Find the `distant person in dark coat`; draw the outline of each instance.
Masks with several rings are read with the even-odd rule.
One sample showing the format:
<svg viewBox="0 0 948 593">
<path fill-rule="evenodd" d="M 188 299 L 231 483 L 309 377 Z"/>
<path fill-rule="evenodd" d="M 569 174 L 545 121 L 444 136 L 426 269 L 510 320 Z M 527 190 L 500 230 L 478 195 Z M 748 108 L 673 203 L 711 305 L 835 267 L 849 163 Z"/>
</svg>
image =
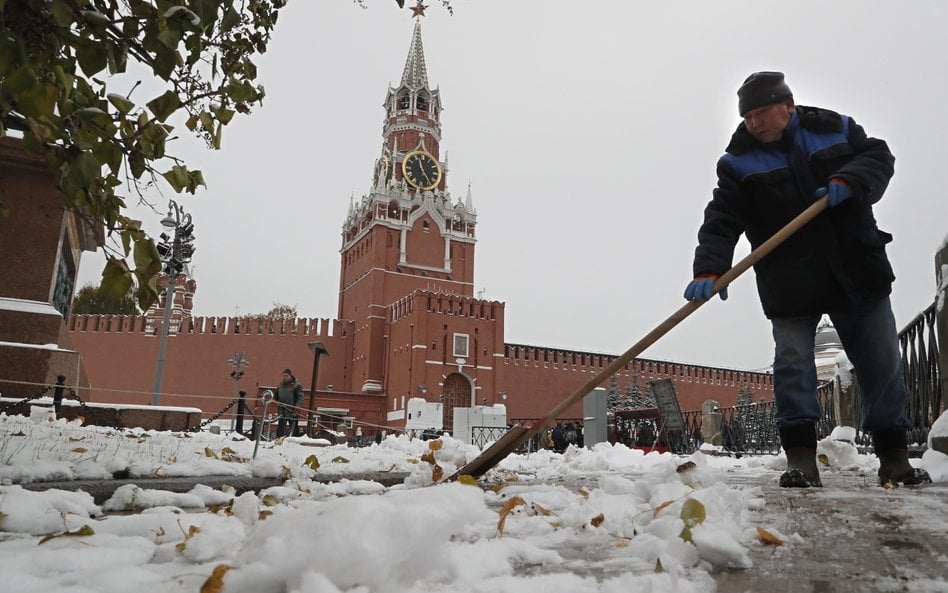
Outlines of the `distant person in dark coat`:
<svg viewBox="0 0 948 593">
<path fill-rule="evenodd" d="M 815 331 L 823 314 L 830 315 L 862 388 L 863 429 L 870 432 L 880 464 L 879 482 L 914 484 L 931 481 L 927 473 L 909 465 L 906 430 L 912 427 L 905 414 L 907 397 L 893 313 L 889 297 L 894 276 L 884 248 L 893 237 L 877 227 L 872 206 L 880 200 L 894 172 L 894 159 L 885 141 L 870 137 L 851 117 L 821 108 L 797 106 L 782 72 L 758 72 L 750 75 L 737 92 L 741 122 L 717 165 L 718 182 L 699 229 L 693 267 L 694 278 L 685 289 L 685 299 L 702 302 L 712 298 L 714 281 L 731 267 L 735 245 L 743 233 L 755 249 L 818 199 L 827 196 L 829 207 L 796 232 L 754 266 L 763 311 L 771 321 L 775 343 L 774 376 L 777 424 L 789 466 L 778 482 L 784 487 L 822 486 L 816 463 L 816 423 L 823 415 L 818 401 L 814 349 Z M 726 288 L 719 295 L 727 299 Z"/>
<path fill-rule="evenodd" d="M 566 431 L 561 423 L 558 422 L 552 431 L 551 435 L 554 445 L 554 451 L 561 453 L 565 450 L 568 445 L 568 442 L 566 436 Z"/>
<path fill-rule="evenodd" d="M 277 400 L 279 404 L 279 418 L 277 438 L 296 434 L 299 415 L 299 410 L 303 404 L 304 399 L 303 388 L 293 375 L 291 370 L 287 368 L 282 372 L 282 380 L 277 389 Z"/>
</svg>

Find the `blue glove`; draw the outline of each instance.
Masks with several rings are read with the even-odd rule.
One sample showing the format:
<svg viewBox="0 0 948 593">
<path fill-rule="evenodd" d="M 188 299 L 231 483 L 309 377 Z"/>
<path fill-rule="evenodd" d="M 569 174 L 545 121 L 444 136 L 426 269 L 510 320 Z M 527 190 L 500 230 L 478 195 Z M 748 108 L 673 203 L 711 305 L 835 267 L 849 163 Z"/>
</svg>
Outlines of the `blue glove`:
<svg viewBox="0 0 948 593">
<path fill-rule="evenodd" d="M 828 203 L 830 207 L 834 207 L 853 196 L 853 189 L 844 181 L 838 178 L 832 178 L 827 185 L 818 189 L 815 195 L 818 198 L 828 195 Z"/>
<path fill-rule="evenodd" d="M 697 277 L 688 284 L 684 293 L 684 298 L 690 301 L 707 301 L 712 297 L 713 285 L 719 276 L 712 274 L 708 274 Z M 727 288 L 725 286 L 718 294 L 722 300 L 727 300 L 728 296 Z"/>
</svg>

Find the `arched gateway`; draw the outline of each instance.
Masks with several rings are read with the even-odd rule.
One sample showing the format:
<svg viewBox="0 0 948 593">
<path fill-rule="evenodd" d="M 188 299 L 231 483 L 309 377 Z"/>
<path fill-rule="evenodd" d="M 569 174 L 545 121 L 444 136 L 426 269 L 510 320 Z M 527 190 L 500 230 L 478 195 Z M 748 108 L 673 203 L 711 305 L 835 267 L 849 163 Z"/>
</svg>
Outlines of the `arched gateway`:
<svg viewBox="0 0 948 593">
<path fill-rule="evenodd" d="M 460 373 L 452 373 L 445 378 L 443 385 L 443 425 L 446 430 L 452 430 L 454 425 L 453 422 L 453 412 L 455 407 L 468 407 L 472 405 L 472 388 L 470 380 L 464 375 Z"/>
</svg>

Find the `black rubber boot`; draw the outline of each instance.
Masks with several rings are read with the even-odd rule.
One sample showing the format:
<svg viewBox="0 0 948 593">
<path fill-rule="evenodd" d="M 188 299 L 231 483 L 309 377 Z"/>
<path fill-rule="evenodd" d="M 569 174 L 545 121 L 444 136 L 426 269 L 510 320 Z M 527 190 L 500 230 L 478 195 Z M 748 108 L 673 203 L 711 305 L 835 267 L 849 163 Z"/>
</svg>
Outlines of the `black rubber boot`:
<svg viewBox="0 0 948 593">
<path fill-rule="evenodd" d="M 779 485 L 786 488 L 822 487 L 817 465 L 816 452 L 816 445 L 817 441 L 815 424 L 804 424 L 787 427 L 781 427 L 779 430 L 782 444 L 788 460 L 788 470 L 780 476 Z"/>
<path fill-rule="evenodd" d="M 909 461 L 906 432 L 902 430 L 872 431 L 873 445 L 876 455 L 880 461 L 880 467 L 878 471 L 880 486 L 896 487 L 900 484 L 913 485 L 932 482 L 928 473 L 922 469 L 914 468 Z"/>
</svg>

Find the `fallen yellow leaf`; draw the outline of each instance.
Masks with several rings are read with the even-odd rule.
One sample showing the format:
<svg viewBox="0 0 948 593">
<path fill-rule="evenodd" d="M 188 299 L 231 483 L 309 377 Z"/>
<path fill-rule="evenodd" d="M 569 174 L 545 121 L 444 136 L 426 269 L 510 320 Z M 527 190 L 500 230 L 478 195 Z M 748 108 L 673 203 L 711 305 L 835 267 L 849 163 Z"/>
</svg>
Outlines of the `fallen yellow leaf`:
<svg viewBox="0 0 948 593">
<path fill-rule="evenodd" d="M 476 486 L 478 481 L 472 475 L 465 474 L 458 477 L 458 482 L 462 484 Z"/>
<path fill-rule="evenodd" d="M 539 503 L 534 502 L 530 505 L 538 515 L 547 516 L 552 514 L 552 511 L 549 510 L 540 505 Z"/>
<path fill-rule="evenodd" d="M 47 535 L 38 542 L 38 545 L 42 545 L 48 541 L 54 539 L 61 537 L 77 537 L 90 536 L 95 534 L 94 530 L 88 525 L 84 525 L 75 531 L 67 531 L 59 534 Z"/>
<path fill-rule="evenodd" d="M 660 505 L 655 509 L 653 514 L 653 518 L 658 516 L 659 513 L 666 508 L 674 503 L 674 501 L 666 501 Z"/>
<path fill-rule="evenodd" d="M 600 514 L 592 518 L 590 521 L 593 527 L 597 527 L 597 528 L 604 522 L 605 518 L 603 513 L 600 513 Z"/>
<path fill-rule="evenodd" d="M 521 496 L 513 496 L 504 504 L 499 512 L 500 517 L 498 523 L 497 529 L 500 536 L 503 535 L 506 517 L 512 512 L 515 507 L 527 504 Z"/>
<path fill-rule="evenodd" d="M 442 449 L 443 443 L 441 439 L 436 439 L 428 442 L 428 446 L 431 451 L 437 451 Z"/>
<path fill-rule="evenodd" d="M 680 516 L 688 528 L 693 527 L 703 522 L 706 517 L 706 513 L 704 505 L 700 501 L 693 499 L 687 499 L 684 504 Z"/>
<path fill-rule="evenodd" d="M 759 539 L 763 544 L 767 545 L 782 546 L 784 542 L 780 539 L 768 531 L 758 526 L 757 531 Z"/>
<path fill-rule="evenodd" d="M 223 587 L 223 578 L 227 571 L 234 567 L 223 564 L 220 564 L 213 569 L 212 573 L 200 588 L 200 593 L 220 593 Z"/>
<path fill-rule="evenodd" d="M 186 549 L 187 542 L 195 535 L 201 531 L 199 527 L 195 525 L 190 525 L 188 531 L 185 535 L 185 540 L 179 543 L 175 546 L 177 551 L 182 552 Z"/>
</svg>

